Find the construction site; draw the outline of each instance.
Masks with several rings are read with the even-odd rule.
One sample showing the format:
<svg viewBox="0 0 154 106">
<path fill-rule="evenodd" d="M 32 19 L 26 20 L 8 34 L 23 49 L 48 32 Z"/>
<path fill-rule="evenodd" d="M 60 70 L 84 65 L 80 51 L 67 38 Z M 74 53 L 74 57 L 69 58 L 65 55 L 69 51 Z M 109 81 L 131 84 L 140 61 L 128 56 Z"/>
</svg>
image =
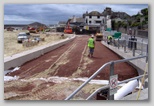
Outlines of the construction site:
<svg viewBox="0 0 154 106">
<path fill-rule="evenodd" d="M 121 16 L 114 14 L 110 17 L 111 13 L 113 13 L 110 8 L 106 8 L 103 12 L 93 11 L 84 13 L 82 17 L 76 17 L 74 15 L 65 22 L 61 22 L 56 26 L 49 27 L 44 24 L 37 22 L 25 25 L 4 25 L 4 100 L 107 100 L 149 100 L 148 91 L 148 23 L 147 17 L 140 15 L 140 18 L 145 19 L 144 24 L 146 24 L 139 27 L 130 27 L 128 21 L 123 20 L 120 22 L 116 23 L 116 19 L 111 19 L 111 18 Z M 134 18 L 132 22 L 141 22 L 141 20 Z M 147 8 L 141 11 L 147 15 Z M 125 19 L 123 13 L 118 13 Z M 125 14 L 125 16 L 128 15 L 127 20 L 131 19 L 129 15 Z"/>
<path fill-rule="evenodd" d="M 120 42 L 115 40 L 114 44 L 108 44 L 107 41 L 108 31 L 106 31 L 101 34 L 95 35 L 95 44 L 94 57 L 88 57 L 89 49 L 87 45 L 87 42 L 91 35 L 83 34 L 77 35 L 72 33 L 44 32 L 35 33 L 31 32 L 30 34 L 33 36 L 38 36 L 42 39 L 36 44 L 30 44 L 30 39 L 28 39 L 27 44 L 21 43 L 17 43 L 16 36 L 21 31 L 12 31 L 14 32 L 5 31 L 4 34 L 5 43 L 4 52 L 5 50 L 4 57 L 4 100 L 70 100 L 86 100 L 88 98 L 91 100 L 121 100 L 130 95 L 136 94 L 142 90 L 147 89 L 147 85 L 148 81 L 146 65 L 147 61 L 146 50 L 145 44 L 141 51 L 137 50 L 134 55 L 133 48 L 132 49 Z M 109 86 L 111 82 L 110 77 L 114 75 L 118 75 L 116 85 L 115 87 L 117 90 L 114 94 L 116 96 L 109 95 L 111 90 Z M 127 91 L 119 97 L 118 90 L 120 90 L 125 86 L 130 86 L 123 91 Z M 11 42 L 7 43 L 9 41 L 7 37 L 10 33 L 12 35 Z M 140 80 L 144 77 L 145 78 L 144 83 Z M 133 82 L 130 81 L 134 78 L 138 79 Z M 114 67 L 110 67 L 111 63 L 114 63 Z M 127 85 L 128 82 L 132 83 L 132 85 Z M 116 63 L 118 61 L 124 61 L 117 64 Z M 129 59 L 134 61 L 130 62 L 129 63 Z M 138 55 L 138 54 L 142 52 L 142 55 Z M 117 83 L 123 82 L 121 85 Z M 121 37 L 125 35 L 126 34 L 122 34 Z M 130 88 L 132 90 L 126 90 Z"/>
</svg>

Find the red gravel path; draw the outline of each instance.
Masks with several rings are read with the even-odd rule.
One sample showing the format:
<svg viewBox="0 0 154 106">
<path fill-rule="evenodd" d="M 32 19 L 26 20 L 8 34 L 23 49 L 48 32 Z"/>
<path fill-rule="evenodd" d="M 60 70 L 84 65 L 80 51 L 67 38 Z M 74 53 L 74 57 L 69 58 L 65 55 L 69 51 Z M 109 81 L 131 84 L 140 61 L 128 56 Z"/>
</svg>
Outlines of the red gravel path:
<svg viewBox="0 0 154 106">
<path fill-rule="evenodd" d="M 88 49 L 89 48 L 85 49 L 87 46 L 87 41 L 89 38 L 89 36 L 82 36 L 78 37 L 78 35 L 73 41 L 54 50 L 26 63 L 21 66 L 20 70 L 10 73 L 6 75 L 12 76 L 17 75 L 15 76 L 19 76 L 19 80 L 4 82 L 4 91 L 5 99 L 10 100 L 63 100 L 75 90 L 80 84 L 78 81 L 72 81 L 68 82 L 66 81 L 59 83 L 54 82 L 49 80 L 47 81 L 39 79 L 43 77 L 47 79 L 53 76 L 66 77 L 89 77 L 98 70 L 101 66 L 107 62 L 114 60 L 118 60 L 121 59 L 120 57 L 107 48 L 100 43 L 102 42 L 96 42 L 95 52 L 94 53 L 94 57 L 92 58 L 87 57 L 87 53 Z M 133 67 L 126 63 L 121 63 L 123 64 L 116 64 L 114 70 L 115 68 L 115 74 L 118 74 L 118 79 L 121 80 L 127 79 L 138 75 L 136 70 Z M 95 79 L 103 79 L 108 80 L 109 78 L 109 67 L 107 67 L 103 70 L 97 75 Z M 85 98 L 89 93 L 82 91 L 81 92 L 80 96 Z M 95 85 L 91 87 L 93 88 L 92 89 L 97 86 Z M 85 88 L 90 91 L 91 89 L 89 88 Z M 60 81 L 60 78 L 57 80 Z M 90 63 L 86 62 L 90 61 Z"/>
<path fill-rule="evenodd" d="M 74 44 L 76 45 L 65 55 L 62 57 L 68 59 L 68 62 L 64 64 L 61 64 L 57 67 L 56 67 L 54 71 L 50 72 L 49 76 L 56 76 L 67 77 L 72 76 L 73 73 L 77 71 L 78 66 L 79 66 L 82 55 L 82 51 L 83 52 L 85 47 L 87 44 L 88 36 L 81 36 L 83 37 L 78 37 L 73 41 L 48 53 L 38 58 L 26 63 L 25 64 L 21 66 L 20 70 L 19 70 L 9 74 L 13 76 L 16 75 L 21 77 L 19 78 L 25 78 L 41 72 L 47 69 L 64 53 Z M 80 77 L 89 77 L 104 64 L 107 62 L 114 60 L 117 60 L 122 59 L 119 56 L 104 46 L 99 42 L 97 40 L 94 55 L 93 59 L 92 57 L 93 62 L 87 65 L 85 70 L 82 70 L 82 73 L 80 73 Z M 130 78 L 138 75 L 136 70 L 133 67 L 126 63 L 121 63 L 123 64 L 116 64 L 114 70 L 115 68 L 115 74 L 118 74 L 119 80 L 122 80 Z M 98 79 L 103 79 L 108 80 L 109 78 L 109 67 L 107 67 L 95 78 Z M 67 60 L 65 59 L 66 60 L 61 59 L 61 60 L 56 63 Z M 84 63 L 84 60 L 82 60 L 82 63 Z M 51 69 L 53 68 L 52 66 Z"/>
<path fill-rule="evenodd" d="M 81 76 L 85 76 L 89 77 L 90 76 L 104 64 L 108 62 L 121 59 L 121 57 L 116 54 L 106 47 L 101 44 L 101 42 L 95 42 L 96 44 L 94 55 L 94 57 L 92 59 L 93 61 L 94 62 L 88 65 L 87 66 L 86 70 L 88 70 L 91 72 L 86 75 L 84 74 Z M 135 69 L 130 65 L 126 63 L 122 63 L 120 64 L 115 64 L 114 71 L 115 74 L 118 74 L 118 79 L 120 80 L 124 80 L 129 78 L 134 77 L 138 75 L 137 70 Z M 101 74 L 98 74 L 96 78 L 99 79 L 103 79 L 107 80 L 109 79 L 109 75 L 110 69 L 108 65 L 106 68 L 102 70 L 103 71 L 99 73 Z"/>
</svg>

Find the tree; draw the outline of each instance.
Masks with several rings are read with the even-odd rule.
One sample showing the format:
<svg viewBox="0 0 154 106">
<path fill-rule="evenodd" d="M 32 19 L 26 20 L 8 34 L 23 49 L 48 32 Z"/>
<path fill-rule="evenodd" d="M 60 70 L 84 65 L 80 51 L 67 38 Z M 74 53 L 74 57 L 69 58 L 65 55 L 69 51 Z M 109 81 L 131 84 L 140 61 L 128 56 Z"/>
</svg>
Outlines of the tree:
<svg viewBox="0 0 154 106">
<path fill-rule="evenodd" d="M 126 21 L 128 22 L 128 26 L 130 26 L 132 23 L 132 21 L 130 20 Z"/>
<path fill-rule="evenodd" d="M 149 15 L 145 16 L 145 21 L 148 21 L 148 16 Z"/>
<path fill-rule="evenodd" d="M 148 14 L 148 8 L 145 8 L 141 10 L 141 13 L 144 15 L 142 16 L 147 16 Z"/>
<path fill-rule="evenodd" d="M 127 24 L 125 23 L 124 22 L 122 26 L 125 28 L 127 28 Z"/>
<path fill-rule="evenodd" d="M 131 27 L 135 27 L 140 25 L 140 23 L 139 22 L 135 22 L 131 24 Z"/>
<path fill-rule="evenodd" d="M 142 21 L 142 25 L 148 24 L 147 21 Z"/>
</svg>

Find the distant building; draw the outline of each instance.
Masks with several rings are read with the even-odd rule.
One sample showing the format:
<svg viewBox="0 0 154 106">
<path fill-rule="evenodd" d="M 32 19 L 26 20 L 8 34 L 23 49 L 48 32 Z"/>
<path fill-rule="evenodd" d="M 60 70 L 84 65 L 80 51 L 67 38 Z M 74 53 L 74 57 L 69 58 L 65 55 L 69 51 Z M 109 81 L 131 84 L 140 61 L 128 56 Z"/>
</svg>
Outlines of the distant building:
<svg viewBox="0 0 154 106">
<path fill-rule="evenodd" d="M 57 24 L 53 24 L 48 26 L 50 27 L 48 28 L 55 29 L 57 26 Z"/>
<path fill-rule="evenodd" d="M 103 9 L 105 10 L 101 13 L 105 16 L 110 15 L 111 16 L 113 12 L 110 7 L 106 7 L 106 9 Z"/>
<path fill-rule="evenodd" d="M 84 14 L 83 15 L 84 20 L 85 24 L 85 29 L 89 30 L 91 33 L 95 33 L 99 31 L 100 31 L 101 24 L 102 25 L 106 24 L 105 23 L 105 16 L 97 11 L 93 11 L 89 13 L 87 12 Z"/>
<path fill-rule="evenodd" d="M 56 31 L 59 32 L 64 32 L 65 27 L 66 25 L 66 21 L 59 21 L 56 27 Z"/>
<path fill-rule="evenodd" d="M 100 13 L 96 11 L 93 11 L 89 13 L 87 11 L 85 15 L 84 14 L 85 23 L 90 26 L 92 25 L 95 26 L 100 26 L 101 23 L 105 21 L 105 17 Z"/>
<path fill-rule="evenodd" d="M 111 19 L 115 18 L 119 18 L 124 19 L 130 18 L 130 15 L 126 14 L 128 13 L 122 12 L 113 12 L 111 8 L 110 7 L 106 7 L 106 9 L 103 9 L 105 10 L 101 13 L 105 16 L 109 15 L 111 18 Z"/>
<path fill-rule="evenodd" d="M 15 30 L 27 30 L 29 26 L 30 27 L 37 28 L 42 27 L 46 28 L 48 27 L 44 24 L 37 22 L 33 22 L 35 23 L 27 24 L 23 24 L 17 25 L 19 24 L 14 24 L 4 25 L 4 29 L 8 29 L 13 28 Z"/>
<path fill-rule="evenodd" d="M 9 29 L 14 30 L 21 30 L 28 25 L 22 25 L 10 24 L 6 24 L 5 26 L 4 24 L 4 29 L 11 30 Z"/>
<path fill-rule="evenodd" d="M 84 22 L 84 18 L 80 17 L 77 17 L 73 16 L 70 21 L 70 24 L 75 24 L 73 25 L 79 26 L 83 24 Z"/>
<path fill-rule="evenodd" d="M 57 27 L 65 27 L 66 25 L 66 21 L 59 21 Z"/>
</svg>

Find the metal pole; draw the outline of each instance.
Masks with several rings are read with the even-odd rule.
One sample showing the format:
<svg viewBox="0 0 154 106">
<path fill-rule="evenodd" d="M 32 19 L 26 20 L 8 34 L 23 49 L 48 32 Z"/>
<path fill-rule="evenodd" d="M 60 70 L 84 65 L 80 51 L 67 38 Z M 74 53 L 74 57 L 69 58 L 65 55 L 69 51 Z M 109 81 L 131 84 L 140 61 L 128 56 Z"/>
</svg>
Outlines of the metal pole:
<svg viewBox="0 0 154 106">
<path fill-rule="evenodd" d="M 142 37 L 141 48 L 141 55 L 143 55 L 143 39 Z"/>
<path fill-rule="evenodd" d="M 147 48 L 146 53 L 147 57 L 146 58 L 146 64 L 148 60 L 148 45 L 147 43 Z"/>
<path fill-rule="evenodd" d="M 119 37 L 118 39 L 118 50 L 119 48 Z"/>
<path fill-rule="evenodd" d="M 133 47 L 133 56 L 135 56 L 135 41 L 132 41 Z"/>
<path fill-rule="evenodd" d="M 124 40 L 124 51 L 126 54 L 126 40 Z"/>
<path fill-rule="evenodd" d="M 114 62 L 112 62 L 110 66 L 110 76 L 114 75 Z M 108 92 L 109 90 L 108 95 L 108 100 L 114 100 L 114 95 L 111 95 L 110 97 L 110 86 L 109 88 Z M 110 83 L 110 78 L 109 80 L 109 85 Z"/>
</svg>

